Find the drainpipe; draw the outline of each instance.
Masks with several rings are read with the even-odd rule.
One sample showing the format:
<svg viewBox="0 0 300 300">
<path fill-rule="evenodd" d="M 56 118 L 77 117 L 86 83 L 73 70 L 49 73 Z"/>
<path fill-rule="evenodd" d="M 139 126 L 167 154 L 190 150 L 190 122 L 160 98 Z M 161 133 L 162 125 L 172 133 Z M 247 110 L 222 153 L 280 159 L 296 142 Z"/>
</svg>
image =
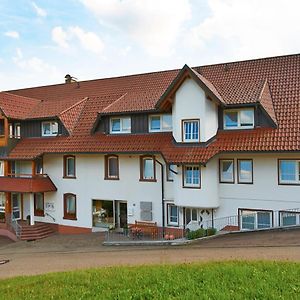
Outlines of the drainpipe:
<svg viewBox="0 0 300 300">
<path fill-rule="evenodd" d="M 154 160 L 160 165 L 161 169 L 161 197 L 162 213 L 162 232 L 164 238 L 165 232 L 165 215 L 164 198 L 164 171 L 163 164 L 159 161 L 156 159 Z"/>
</svg>

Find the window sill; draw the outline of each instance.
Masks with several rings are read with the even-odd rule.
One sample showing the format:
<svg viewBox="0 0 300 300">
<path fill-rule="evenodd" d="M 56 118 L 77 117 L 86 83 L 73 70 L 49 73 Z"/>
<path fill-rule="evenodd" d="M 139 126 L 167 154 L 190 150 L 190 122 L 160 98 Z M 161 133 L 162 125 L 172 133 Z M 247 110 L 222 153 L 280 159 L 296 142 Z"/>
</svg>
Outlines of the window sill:
<svg viewBox="0 0 300 300">
<path fill-rule="evenodd" d="M 225 184 L 233 184 L 236 182 L 234 181 L 221 181 L 218 183 Z"/>
<path fill-rule="evenodd" d="M 300 182 L 279 182 L 278 185 L 286 185 L 295 186 L 299 186 L 300 184 Z"/>
<path fill-rule="evenodd" d="M 178 228 L 179 226 L 178 222 L 177 224 L 168 223 L 167 226 L 171 227 L 175 227 Z"/>
<path fill-rule="evenodd" d="M 65 216 L 62 218 L 65 220 L 70 220 L 77 221 L 77 217 Z"/>
<path fill-rule="evenodd" d="M 76 179 L 76 176 L 63 176 L 64 179 Z"/>
<path fill-rule="evenodd" d="M 104 180 L 118 180 L 121 178 L 117 177 L 104 177 Z"/>
<path fill-rule="evenodd" d="M 192 189 L 201 189 L 201 188 L 200 184 L 199 186 L 194 186 L 184 185 L 183 188 Z"/>
<path fill-rule="evenodd" d="M 139 181 L 142 182 L 157 182 L 157 180 L 155 179 L 146 179 L 140 178 Z"/>
<path fill-rule="evenodd" d="M 238 184 L 249 184 L 247 185 L 252 184 L 253 184 L 253 181 L 243 182 L 238 181 Z"/>
</svg>

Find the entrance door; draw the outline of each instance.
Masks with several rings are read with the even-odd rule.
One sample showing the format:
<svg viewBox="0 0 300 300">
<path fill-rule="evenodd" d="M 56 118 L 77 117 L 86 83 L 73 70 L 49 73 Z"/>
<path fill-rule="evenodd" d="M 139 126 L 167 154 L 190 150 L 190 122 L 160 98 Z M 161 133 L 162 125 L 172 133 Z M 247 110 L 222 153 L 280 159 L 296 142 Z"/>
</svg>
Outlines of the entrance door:
<svg viewBox="0 0 300 300">
<path fill-rule="evenodd" d="M 125 202 L 119 202 L 119 227 L 122 228 L 127 227 L 127 203 Z"/>
<path fill-rule="evenodd" d="M 19 193 L 12 193 L 12 200 L 11 198 L 12 203 L 12 207 L 13 215 L 14 219 L 19 220 L 21 219 L 21 194 Z"/>
</svg>

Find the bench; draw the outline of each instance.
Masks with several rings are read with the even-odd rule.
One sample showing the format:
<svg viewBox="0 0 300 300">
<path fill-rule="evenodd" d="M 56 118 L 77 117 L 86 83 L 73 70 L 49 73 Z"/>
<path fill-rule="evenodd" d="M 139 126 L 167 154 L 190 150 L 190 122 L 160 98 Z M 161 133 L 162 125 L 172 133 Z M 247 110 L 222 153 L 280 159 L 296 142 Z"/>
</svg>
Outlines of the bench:
<svg viewBox="0 0 300 300">
<path fill-rule="evenodd" d="M 157 224 L 156 222 L 135 221 L 135 224 L 130 225 L 129 228 L 130 229 L 133 236 L 133 237 L 137 237 L 139 238 L 145 235 L 147 236 L 151 236 L 152 238 L 157 237 L 158 233 L 158 229 Z"/>
</svg>

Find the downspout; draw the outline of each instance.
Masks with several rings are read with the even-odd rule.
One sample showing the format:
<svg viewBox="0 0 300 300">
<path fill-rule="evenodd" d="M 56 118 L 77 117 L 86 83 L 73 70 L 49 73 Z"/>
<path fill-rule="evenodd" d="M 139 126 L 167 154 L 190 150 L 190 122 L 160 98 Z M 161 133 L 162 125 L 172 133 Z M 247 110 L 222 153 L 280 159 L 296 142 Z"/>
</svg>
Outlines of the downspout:
<svg viewBox="0 0 300 300">
<path fill-rule="evenodd" d="M 162 235 L 164 238 L 165 232 L 165 215 L 164 198 L 164 171 L 163 164 L 159 161 L 156 159 L 154 160 L 160 165 L 161 169 L 161 198 L 162 214 Z"/>
</svg>

